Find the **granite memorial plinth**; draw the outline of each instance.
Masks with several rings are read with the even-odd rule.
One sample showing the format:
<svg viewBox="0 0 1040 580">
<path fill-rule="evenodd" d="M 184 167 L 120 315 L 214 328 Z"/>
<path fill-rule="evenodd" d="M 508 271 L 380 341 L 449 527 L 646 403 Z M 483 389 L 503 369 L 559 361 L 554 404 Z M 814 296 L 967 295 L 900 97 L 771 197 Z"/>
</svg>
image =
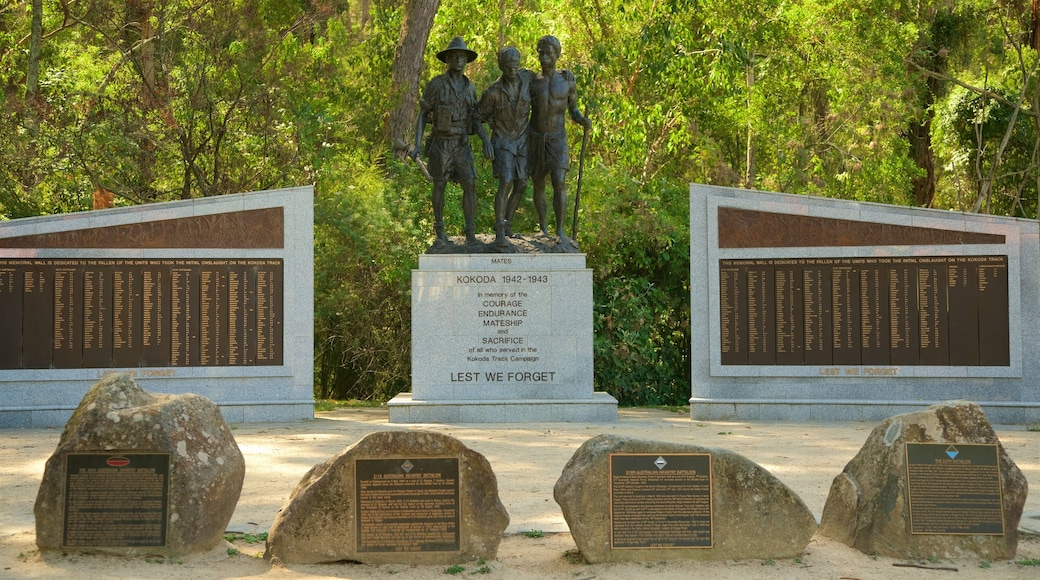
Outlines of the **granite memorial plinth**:
<svg viewBox="0 0 1040 580">
<path fill-rule="evenodd" d="M 556 253 L 552 254 L 494 254 L 422 255 L 412 277 L 412 390 L 389 401 L 389 419 L 391 423 L 502 422 L 615 422 L 617 401 L 608 394 L 593 391 L 592 273 L 583 254 Z"/>
</svg>

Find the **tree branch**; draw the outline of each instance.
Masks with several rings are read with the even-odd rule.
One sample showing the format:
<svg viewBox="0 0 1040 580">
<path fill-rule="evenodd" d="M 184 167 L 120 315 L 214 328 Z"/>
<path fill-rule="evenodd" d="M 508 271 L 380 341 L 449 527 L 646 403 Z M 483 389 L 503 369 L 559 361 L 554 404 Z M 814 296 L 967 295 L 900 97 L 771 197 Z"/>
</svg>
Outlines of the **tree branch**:
<svg viewBox="0 0 1040 580">
<path fill-rule="evenodd" d="M 999 102 L 1013 108 L 1020 108 L 1018 105 L 999 94 L 984 88 L 974 86 L 947 75 L 935 72 L 907 59 L 908 64 L 926 76 L 937 79 L 950 82 L 977 94 Z M 1020 114 L 1033 117 L 1040 115 L 1038 112 L 1029 110 L 1022 110 Z"/>
</svg>

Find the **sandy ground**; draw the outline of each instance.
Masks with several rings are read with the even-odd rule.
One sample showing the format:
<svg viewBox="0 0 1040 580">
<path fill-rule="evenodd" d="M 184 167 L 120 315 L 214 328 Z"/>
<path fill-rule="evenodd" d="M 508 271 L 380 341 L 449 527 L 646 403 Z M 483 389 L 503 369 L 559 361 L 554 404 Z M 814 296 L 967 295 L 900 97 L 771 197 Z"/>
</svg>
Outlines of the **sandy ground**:
<svg viewBox="0 0 1040 580">
<path fill-rule="evenodd" d="M 566 461 L 585 440 L 597 434 L 613 434 L 731 449 L 761 464 L 797 492 L 819 519 L 831 481 L 858 450 L 875 424 L 857 423 L 697 422 L 685 415 L 653 410 L 621 410 L 617 424 L 388 425 L 386 408 L 336 410 L 307 422 L 233 426 L 233 432 L 246 459 L 247 469 L 242 495 L 229 527 L 234 531 L 253 533 L 264 532 L 302 474 L 371 431 L 389 429 L 426 429 L 452 435 L 488 458 L 497 475 L 501 499 L 512 519 L 495 560 L 486 562 L 460 562 L 457 576 L 583 580 L 643 577 L 730 580 L 756 578 L 887 579 L 947 577 L 956 568 L 958 578 L 1040 578 L 1040 566 L 1024 566 L 1020 561 L 1040 558 L 1040 433 L 1016 426 L 996 428 L 1002 443 L 1029 481 L 1032 491 L 1027 502 L 1023 526 L 1032 531 L 1022 536 L 1015 561 L 943 560 L 936 562 L 913 562 L 871 557 L 816 535 L 800 559 L 703 563 L 679 561 L 589 565 L 567 553 L 576 548 L 551 491 Z M 57 444 L 60 429 L 0 430 L 0 578 L 166 578 L 172 580 L 208 578 L 264 578 L 434 579 L 448 577 L 448 566 L 338 564 L 274 567 L 262 560 L 263 543 L 250 544 L 240 538 L 205 553 L 174 559 L 38 552 L 35 543 L 33 506 L 45 462 Z M 942 569 L 906 568 L 905 563 Z"/>
</svg>

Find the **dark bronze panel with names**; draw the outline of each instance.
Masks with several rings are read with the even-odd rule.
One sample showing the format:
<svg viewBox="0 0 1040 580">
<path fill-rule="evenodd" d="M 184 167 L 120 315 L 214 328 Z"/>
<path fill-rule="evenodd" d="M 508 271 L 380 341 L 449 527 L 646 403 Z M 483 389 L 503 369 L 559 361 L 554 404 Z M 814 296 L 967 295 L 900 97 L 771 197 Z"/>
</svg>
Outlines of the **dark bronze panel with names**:
<svg viewBox="0 0 1040 580">
<path fill-rule="evenodd" d="M 170 325 L 172 318 L 172 278 L 170 269 L 157 265 L 149 265 L 143 269 L 142 278 L 143 305 L 142 310 L 142 334 L 141 332 L 143 366 L 164 366 L 171 358 L 171 332 Z"/>
<path fill-rule="evenodd" d="M 776 363 L 775 349 L 776 334 L 774 269 L 770 266 L 756 265 L 749 266 L 747 271 L 748 323 L 748 341 L 749 365 L 771 365 Z"/>
<path fill-rule="evenodd" d="M 1009 280 L 1005 261 L 995 260 L 978 263 L 979 328 L 980 366 L 1005 366 L 1010 364 L 1010 353 L 1008 341 L 1004 340 L 1009 324 L 1009 311 L 1001 306 L 1001 300 L 1007 296 Z"/>
<path fill-rule="evenodd" d="M 776 330 L 776 364 L 785 365 L 801 365 L 805 358 L 805 335 L 802 329 L 805 305 L 803 289 L 803 271 L 800 266 L 789 264 L 778 264 L 774 266 L 775 288 Z"/>
<path fill-rule="evenodd" d="M 171 269 L 171 294 L 172 298 L 171 319 L 171 366 L 198 366 L 200 359 L 199 305 L 200 301 L 199 295 L 201 286 L 199 282 L 200 273 L 196 263 L 188 263 Z"/>
<path fill-rule="evenodd" d="M 745 269 L 739 266 L 730 267 L 722 263 L 720 267 L 720 298 L 721 340 L 721 356 L 723 364 L 740 365 L 749 364 L 748 357 L 747 289 L 747 273 Z"/>
<path fill-rule="evenodd" d="M 357 539 L 357 551 L 362 552 L 456 552 L 461 550 L 460 532 L 461 520 L 459 496 L 459 459 L 455 457 L 435 458 L 355 459 L 355 472 Z"/>
<path fill-rule="evenodd" d="M 10 266 L 0 266 L 0 328 L 4 329 L 0 334 L 0 368 L 21 368 L 22 341 L 23 337 L 22 322 L 23 277 L 21 272 Z"/>
<path fill-rule="evenodd" d="M 199 276 L 200 291 L 200 329 L 199 352 L 201 366 L 221 366 L 227 364 L 227 355 L 229 344 L 227 267 L 203 267 Z"/>
<path fill-rule="evenodd" d="M 52 363 L 55 368 L 76 368 L 80 367 L 83 330 L 82 332 L 83 293 L 80 287 L 82 283 L 82 270 L 74 266 L 57 266 L 53 273 L 53 303 L 54 307 L 53 320 L 52 349 L 53 347 Z"/>
<path fill-rule="evenodd" d="M 52 288 L 53 280 L 49 268 L 28 266 L 19 269 L 23 278 L 22 311 L 22 368 L 50 368 L 52 356 L 53 316 L 54 292 Z"/>
<path fill-rule="evenodd" d="M 949 350 L 948 301 L 946 291 L 947 276 L 945 264 L 934 258 L 928 258 L 925 262 L 918 264 L 918 282 L 919 354 L 920 363 L 924 365 L 950 365 Z"/>
<path fill-rule="evenodd" d="M 168 520 L 170 455 L 166 453 L 107 453 L 71 453 L 66 456 L 66 476 L 63 535 L 62 547 L 165 547 Z"/>
<path fill-rule="evenodd" d="M 1004 530 L 1001 488 L 997 444 L 905 443 L 907 494 L 912 534 L 937 534 L 1004 535 Z"/>
<path fill-rule="evenodd" d="M 283 362 L 283 264 L 281 259 L 198 260 L 13 259 L 0 259 L 0 319 L 5 330 L 0 338 L 0 369 L 14 369 L 279 365 Z"/>
<path fill-rule="evenodd" d="M 1008 274 L 1007 256 L 916 256 L 910 257 L 719 260 L 721 352 L 723 365 L 1006 366 L 1010 364 Z"/>
<path fill-rule="evenodd" d="M 889 329 L 890 365 L 913 365 L 918 363 L 918 348 L 919 340 L 918 323 L 918 306 L 916 290 L 917 274 L 917 267 L 912 259 L 893 258 L 888 273 L 889 278 L 888 295 L 890 322 Z"/>
<path fill-rule="evenodd" d="M 830 285 L 831 275 L 831 266 L 827 264 L 802 266 L 803 316 L 803 332 L 804 364 L 819 365 L 830 365 L 833 360 L 832 336 L 833 328 Z"/>
<path fill-rule="evenodd" d="M 124 265 L 114 270 L 113 314 L 113 347 L 114 367 L 138 367 L 142 360 L 143 308 L 143 268 L 135 265 Z"/>
<path fill-rule="evenodd" d="M 106 368 L 114 365 L 113 352 L 114 272 L 111 266 L 88 265 L 84 265 L 83 280 L 83 321 L 82 366 L 87 367 Z"/>
<path fill-rule="evenodd" d="M 978 268 L 973 268 L 966 264 L 950 264 L 946 266 L 949 334 L 959 339 L 949 341 L 949 354 L 950 360 L 962 361 L 969 366 L 976 366 L 980 365 L 979 315 Z"/>
<path fill-rule="evenodd" d="M 859 296 L 861 365 L 890 365 L 889 347 L 890 335 L 890 303 L 887 298 L 888 268 L 864 263 L 859 266 Z"/>
<path fill-rule="evenodd" d="M 832 333 L 833 364 L 846 365 L 859 365 L 861 361 L 860 325 L 861 325 L 858 269 L 843 261 L 832 266 L 831 273 Z"/>
<path fill-rule="evenodd" d="M 280 263 L 276 267 L 272 265 L 255 265 L 256 285 L 256 365 L 281 365 L 283 359 L 282 334 L 283 327 L 282 300 L 284 275 Z"/>
<path fill-rule="evenodd" d="M 229 267 L 227 280 L 228 290 L 228 365 L 256 365 L 256 301 L 255 276 L 250 276 L 249 268 L 242 266 Z"/>
<path fill-rule="evenodd" d="M 713 544 L 712 497 L 712 457 L 707 453 L 658 454 L 632 453 L 609 454 L 611 549 L 640 548 L 711 548 Z"/>
</svg>

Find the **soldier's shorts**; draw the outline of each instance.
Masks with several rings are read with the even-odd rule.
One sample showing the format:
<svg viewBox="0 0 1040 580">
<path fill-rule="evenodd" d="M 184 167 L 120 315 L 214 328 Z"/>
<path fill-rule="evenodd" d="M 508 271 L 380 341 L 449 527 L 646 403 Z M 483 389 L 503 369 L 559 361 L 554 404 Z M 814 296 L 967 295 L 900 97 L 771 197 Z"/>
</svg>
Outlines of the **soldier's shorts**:
<svg viewBox="0 0 1040 580">
<path fill-rule="evenodd" d="M 492 163 L 494 177 L 500 179 L 506 178 L 509 181 L 526 180 L 528 177 L 528 165 L 526 152 L 522 152 L 514 153 L 507 149 L 504 148 L 495 150 L 495 158 Z"/>
<path fill-rule="evenodd" d="M 445 139 L 434 137 L 427 139 L 426 151 L 428 158 L 428 169 L 432 178 L 436 181 L 453 181 L 458 182 L 475 180 L 474 160 L 468 135 L 462 135 Z"/>
</svg>

